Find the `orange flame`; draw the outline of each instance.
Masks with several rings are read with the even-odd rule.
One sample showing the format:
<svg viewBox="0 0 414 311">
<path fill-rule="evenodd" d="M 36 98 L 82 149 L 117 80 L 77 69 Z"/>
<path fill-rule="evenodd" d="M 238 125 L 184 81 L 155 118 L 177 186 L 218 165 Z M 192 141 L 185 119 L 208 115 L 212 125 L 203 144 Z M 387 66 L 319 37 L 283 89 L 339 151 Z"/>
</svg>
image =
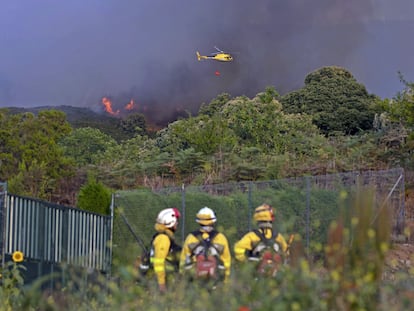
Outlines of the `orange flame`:
<svg viewBox="0 0 414 311">
<path fill-rule="evenodd" d="M 106 97 L 103 97 L 102 99 L 102 103 L 105 107 L 105 111 L 110 114 L 113 115 L 118 115 L 120 111 L 119 110 L 115 111 L 113 111 L 112 104 L 111 100 Z"/>
<path fill-rule="evenodd" d="M 133 110 L 135 108 L 135 104 L 133 99 L 131 99 L 129 103 L 125 106 L 125 110 Z"/>
</svg>

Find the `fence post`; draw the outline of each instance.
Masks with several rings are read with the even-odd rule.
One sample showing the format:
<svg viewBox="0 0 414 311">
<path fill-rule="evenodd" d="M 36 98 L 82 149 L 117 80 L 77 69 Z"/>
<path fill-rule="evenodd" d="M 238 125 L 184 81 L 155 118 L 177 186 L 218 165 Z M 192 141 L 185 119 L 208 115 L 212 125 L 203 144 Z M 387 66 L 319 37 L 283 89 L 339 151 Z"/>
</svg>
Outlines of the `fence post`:
<svg viewBox="0 0 414 311">
<path fill-rule="evenodd" d="M 181 234 L 182 243 L 184 242 L 185 236 L 185 229 L 186 211 L 185 194 L 185 185 L 183 182 L 182 187 L 182 206 L 182 210 L 181 231 L 182 231 Z"/>
<path fill-rule="evenodd" d="M 310 243 L 310 190 L 310 177 L 308 176 L 305 177 L 306 183 L 306 248 L 307 256 L 309 256 L 309 255 L 310 249 L 309 251 Z"/>
<path fill-rule="evenodd" d="M 7 183 L 3 182 L 5 183 L 0 183 L 0 245 L 1 265 L 2 269 L 5 265 L 5 248 L 4 250 L 5 242 L 5 235 L 6 237 L 5 230 L 5 221 L 4 221 L 6 205 L 7 187 Z"/>
<path fill-rule="evenodd" d="M 114 218 L 115 198 L 115 193 L 112 193 L 111 199 L 110 212 L 110 226 L 109 231 L 110 229 L 109 240 L 110 238 L 109 246 L 109 250 L 108 252 L 109 254 L 107 271 L 106 271 L 109 278 L 111 277 L 112 265 L 112 259 L 113 239 L 113 232 Z"/>
<path fill-rule="evenodd" d="M 248 228 L 250 232 L 252 229 L 252 211 L 253 207 L 252 198 L 252 181 L 249 181 L 248 186 Z"/>
<path fill-rule="evenodd" d="M 62 211 L 62 231 L 61 229 L 62 235 L 62 262 L 66 265 L 69 261 L 68 256 L 69 242 L 69 238 L 68 234 L 69 230 L 69 217 L 68 213 L 69 213 L 67 208 L 63 208 Z"/>
<path fill-rule="evenodd" d="M 405 225 L 405 181 L 404 171 L 402 168 L 400 175 L 402 179 L 401 182 L 400 191 L 399 202 L 403 201 L 402 202 L 401 212 L 400 213 L 397 222 L 397 227 L 403 231 L 404 231 Z M 402 197 L 402 201 L 401 199 Z"/>
</svg>

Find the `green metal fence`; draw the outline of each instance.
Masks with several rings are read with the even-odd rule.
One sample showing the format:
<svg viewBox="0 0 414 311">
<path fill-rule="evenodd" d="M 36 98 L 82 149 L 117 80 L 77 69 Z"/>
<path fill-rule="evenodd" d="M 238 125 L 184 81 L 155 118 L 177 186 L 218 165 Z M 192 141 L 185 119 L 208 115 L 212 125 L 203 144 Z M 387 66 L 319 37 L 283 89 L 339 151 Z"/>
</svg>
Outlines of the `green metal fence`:
<svg viewBox="0 0 414 311">
<path fill-rule="evenodd" d="M 10 258 L 15 251 L 23 252 L 26 264 L 32 267 L 30 273 L 33 278 L 60 270 L 62 266 L 91 270 L 104 273 L 109 273 L 111 268 L 112 256 L 111 242 L 112 236 L 113 217 L 83 211 L 75 208 L 59 205 L 44 201 L 15 195 L 3 191 L 1 200 L 0 229 L 2 237 L 1 252 L 3 263 L 6 258 Z"/>
</svg>

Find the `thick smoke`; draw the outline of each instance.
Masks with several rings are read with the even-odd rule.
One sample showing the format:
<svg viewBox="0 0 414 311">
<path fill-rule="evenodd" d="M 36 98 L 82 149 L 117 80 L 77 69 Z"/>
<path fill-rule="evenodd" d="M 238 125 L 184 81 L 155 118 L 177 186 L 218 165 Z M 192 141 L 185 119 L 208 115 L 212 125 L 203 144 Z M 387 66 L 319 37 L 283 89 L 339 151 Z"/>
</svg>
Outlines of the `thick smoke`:
<svg viewBox="0 0 414 311">
<path fill-rule="evenodd" d="M 346 66 L 355 62 L 354 55 L 372 34 L 366 27 L 371 21 L 379 18 L 377 0 L 231 0 L 211 1 L 191 0 L 89 1 L 75 0 L 59 3 L 52 0 L 41 0 L 34 2 L 27 0 L 16 3 L 12 1 L 5 15 L 0 12 L 0 27 L 11 30 L 2 43 L 1 57 L 7 61 L 0 68 L 3 77 L 0 81 L 0 106 L 68 105 L 89 107 L 103 110 L 101 97 L 109 97 L 116 108 L 125 106 L 132 99 L 138 106 L 138 110 L 146 113 L 153 122 L 164 122 L 185 111 L 195 113 L 202 102 L 207 102 L 224 91 L 234 96 L 243 95 L 252 96 L 270 86 L 274 86 L 282 94 L 301 86 L 307 73 L 322 66 L 331 65 Z M 197 61 L 195 54 L 196 50 L 205 55 L 214 52 L 214 46 L 235 54 L 233 63 L 220 63 L 212 61 Z"/>
<path fill-rule="evenodd" d="M 244 95 L 251 96 L 271 85 L 276 87 L 279 92 L 283 93 L 300 86 L 306 74 L 319 66 L 343 63 L 364 38 L 365 28 L 364 22 L 374 16 L 374 10 L 369 0 L 354 0 L 282 1 L 269 0 L 251 1 L 180 1 L 180 9 L 175 2 L 168 4 L 163 9 L 171 15 L 160 14 L 152 30 L 159 35 L 149 40 L 143 47 L 153 58 L 148 57 L 143 60 L 137 81 L 128 93 L 118 99 L 125 103 L 131 97 L 136 98 L 144 103 L 151 103 L 152 108 L 158 112 L 158 118 L 162 120 L 175 110 L 165 110 L 165 106 L 194 112 L 202 102 L 209 101 L 219 93 L 227 92 L 233 95 Z M 221 63 L 209 61 L 196 62 L 194 51 L 198 50 L 204 55 L 214 52 L 214 45 L 234 54 L 235 60 L 231 63 Z M 218 77 L 214 74 L 217 70 L 221 73 Z"/>
</svg>

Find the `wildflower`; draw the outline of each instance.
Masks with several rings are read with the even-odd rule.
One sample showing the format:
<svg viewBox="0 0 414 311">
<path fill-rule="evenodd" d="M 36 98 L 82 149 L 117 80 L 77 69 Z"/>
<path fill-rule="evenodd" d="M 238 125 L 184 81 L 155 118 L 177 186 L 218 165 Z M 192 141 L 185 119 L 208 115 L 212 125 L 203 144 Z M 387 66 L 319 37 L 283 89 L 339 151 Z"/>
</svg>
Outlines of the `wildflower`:
<svg viewBox="0 0 414 311">
<path fill-rule="evenodd" d="M 388 243 L 383 242 L 383 243 L 380 244 L 380 250 L 382 254 L 386 253 L 389 249 L 389 247 Z"/>
<path fill-rule="evenodd" d="M 371 228 L 370 228 L 367 233 L 369 238 L 371 239 L 375 238 L 376 232 Z"/>
<path fill-rule="evenodd" d="M 364 277 L 364 281 L 367 283 L 369 283 L 373 281 L 374 279 L 374 274 L 371 272 L 367 273 Z"/>
<path fill-rule="evenodd" d="M 12 260 L 17 263 L 22 262 L 24 258 L 24 256 L 22 252 L 20 251 L 15 251 L 12 255 Z"/>
<path fill-rule="evenodd" d="M 308 262 L 304 260 L 303 259 L 300 263 L 301 268 L 304 273 L 308 273 L 309 275 L 310 271 L 310 270 Z"/>
<path fill-rule="evenodd" d="M 291 310 L 297 311 L 302 309 L 301 308 L 301 307 L 299 303 L 297 302 L 293 302 L 291 305 Z"/>
<path fill-rule="evenodd" d="M 338 282 L 341 278 L 341 277 L 338 271 L 336 270 L 332 270 L 331 273 L 331 277 L 334 281 Z"/>
<path fill-rule="evenodd" d="M 359 219 L 356 217 L 352 217 L 351 222 L 352 226 L 356 226 L 359 222 Z"/>
<path fill-rule="evenodd" d="M 357 301 L 357 297 L 356 297 L 355 293 L 350 292 L 349 294 L 348 292 L 347 298 L 346 296 L 348 302 L 353 303 L 355 303 Z"/>
</svg>

